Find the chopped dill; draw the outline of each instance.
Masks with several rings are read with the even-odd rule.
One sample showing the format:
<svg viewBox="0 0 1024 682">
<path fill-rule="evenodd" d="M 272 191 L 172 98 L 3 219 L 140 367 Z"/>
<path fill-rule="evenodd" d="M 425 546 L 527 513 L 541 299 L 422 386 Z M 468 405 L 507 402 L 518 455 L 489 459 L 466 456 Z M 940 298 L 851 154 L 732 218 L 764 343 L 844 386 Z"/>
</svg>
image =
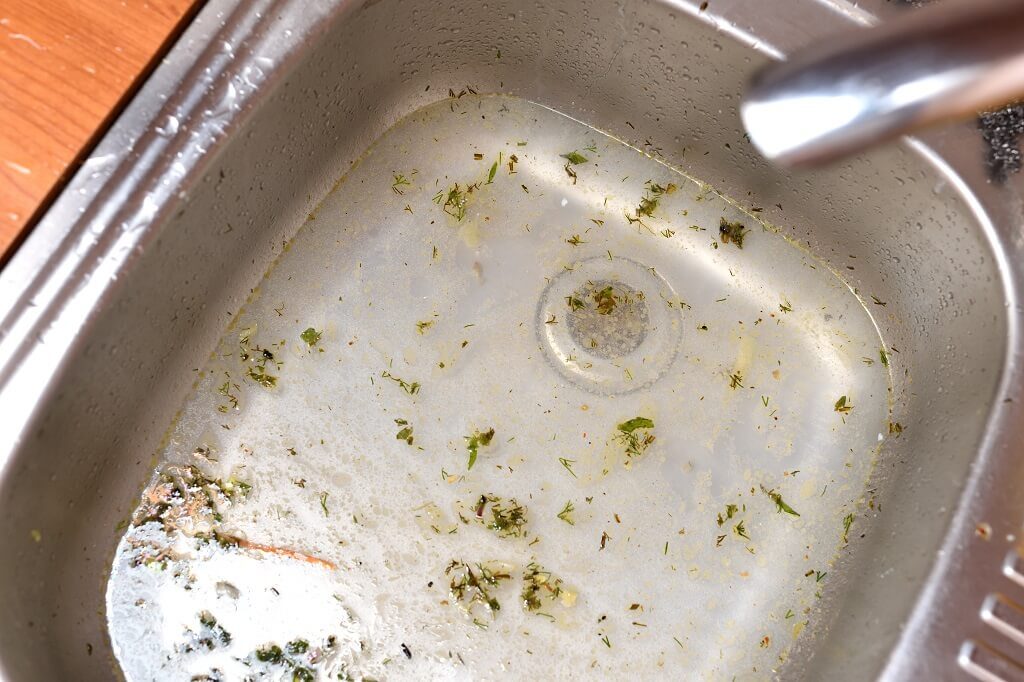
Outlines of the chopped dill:
<svg viewBox="0 0 1024 682">
<path fill-rule="evenodd" d="M 855 518 L 854 514 L 850 513 L 845 516 L 843 520 L 843 534 L 842 538 L 844 543 L 848 542 L 848 535 L 853 522 Z"/>
<path fill-rule="evenodd" d="M 645 191 L 635 211 L 635 218 L 630 219 L 627 214 L 627 218 L 632 222 L 640 222 L 643 217 L 652 217 L 659 204 L 660 200 L 663 195 L 675 193 L 677 187 L 674 183 L 669 183 L 664 186 L 653 182 L 649 180 L 645 185 Z"/>
<path fill-rule="evenodd" d="M 668 228 L 666 228 L 661 231 L 662 236 L 667 237 L 665 238 L 670 238 L 675 235 L 675 231 L 672 230 Z"/>
<path fill-rule="evenodd" d="M 383 371 L 381 375 L 382 378 L 386 378 L 391 380 L 398 384 L 407 394 L 413 395 L 419 392 L 421 386 L 419 382 L 407 382 L 400 378 L 393 375 L 388 371 Z"/>
<path fill-rule="evenodd" d="M 563 458 L 559 458 L 559 463 L 575 478 L 577 477 L 572 468 L 572 465 L 576 463 L 576 461 L 571 459 Z"/>
<path fill-rule="evenodd" d="M 451 575 L 449 589 L 451 597 L 467 611 L 472 612 L 475 606 L 482 605 L 490 612 L 493 619 L 496 611 L 500 610 L 500 604 L 496 598 L 492 596 L 491 590 L 499 585 L 501 580 L 510 580 L 511 576 L 506 570 L 478 563 L 475 570 L 469 565 L 462 561 L 452 560 L 445 570 L 445 575 Z"/>
<path fill-rule="evenodd" d="M 648 431 L 654 428 L 654 423 L 652 419 L 637 416 L 622 423 L 617 426 L 617 433 L 612 438 L 625 447 L 625 454 L 629 457 L 640 457 L 655 440 L 655 436 Z"/>
<path fill-rule="evenodd" d="M 834 407 L 834 411 L 843 414 L 847 414 L 853 410 L 854 406 L 848 402 L 848 397 L 845 395 L 843 395 L 835 402 Z"/>
<path fill-rule="evenodd" d="M 730 388 L 733 389 L 745 387 L 742 382 L 743 378 L 742 373 L 738 372 L 729 375 L 730 384 Z"/>
<path fill-rule="evenodd" d="M 507 504 L 499 497 L 491 495 L 481 495 L 474 510 L 474 516 L 488 528 L 502 537 L 523 537 L 526 532 L 525 528 L 527 521 L 526 514 L 528 509 L 518 503 L 514 498 L 509 500 Z M 488 519 L 486 513 L 488 503 L 490 506 L 490 518 Z"/>
<path fill-rule="evenodd" d="M 899 422 L 889 422 L 888 427 L 888 431 L 890 434 L 898 436 L 903 432 L 904 428 Z"/>
<path fill-rule="evenodd" d="M 410 186 L 411 182 L 402 174 L 394 174 L 394 181 L 392 185 L 392 189 L 395 194 L 402 195 L 404 194 L 404 190 L 400 189 L 404 186 Z"/>
<path fill-rule="evenodd" d="M 573 234 L 571 238 L 567 239 L 566 242 L 571 245 L 576 246 L 587 243 L 586 241 L 582 240 L 579 234 Z"/>
<path fill-rule="evenodd" d="M 881 348 L 879 352 L 880 356 L 880 360 L 883 366 L 887 368 L 889 367 L 889 358 L 888 354 L 884 348 Z"/>
<path fill-rule="evenodd" d="M 327 504 L 328 494 L 326 491 L 320 493 L 319 497 L 320 505 L 324 511 L 325 517 L 329 516 L 329 512 Z"/>
<path fill-rule="evenodd" d="M 574 506 L 572 502 L 568 501 L 563 508 L 557 515 L 558 518 L 570 525 L 576 525 L 572 515 L 574 511 Z"/>
<path fill-rule="evenodd" d="M 733 529 L 736 534 L 740 537 L 749 540 L 749 536 L 746 531 L 744 521 L 741 521 L 735 525 Z"/>
<path fill-rule="evenodd" d="M 521 603 L 524 609 L 531 612 L 537 612 L 543 605 L 543 599 L 553 601 L 563 594 L 562 580 L 553 576 L 550 572 L 546 571 L 538 564 L 532 562 L 527 565 L 523 575 L 523 587 L 520 595 Z"/>
<path fill-rule="evenodd" d="M 417 333 L 423 335 L 425 331 L 432 327 L 434 323 L 433 321 L 420 321 L 416 323 Z"/>
<path fill-rule="evenodd" d="M 576 297 L 572 296 L 567 296 L 566 301 L 569 308 L 574 311 L 579 310 L 584 308 L 585 306 L 584 302 L 580 299 Z"/>
<path fill-rule="evenodd" d="M 738 506 L 734 504 L 727 504 L 725 510 L 724 517 L 722 513 L 719 513 L 717 517 L 717 524 L 720 528 L 727 520 L 731 520 L 738 510 Z"/>
<path fill-rule="evenodd" d="M 779 308 L 784 313 L 788 313 L 793 311 L 792 305 L 789 301 L 784 299 L 783 303 L 780 303 Z"/>
<path fill-rule="evenodd" d="M 467 209 L 468 195 L 478 186 L 475 184 L 469 185 L 463 190 L 457 182 L 447 192 L 439 191 L 433 198 L 434 202 L 442 206 L 443 211 L 460 222 L 465 218 Z"/>
</svg>

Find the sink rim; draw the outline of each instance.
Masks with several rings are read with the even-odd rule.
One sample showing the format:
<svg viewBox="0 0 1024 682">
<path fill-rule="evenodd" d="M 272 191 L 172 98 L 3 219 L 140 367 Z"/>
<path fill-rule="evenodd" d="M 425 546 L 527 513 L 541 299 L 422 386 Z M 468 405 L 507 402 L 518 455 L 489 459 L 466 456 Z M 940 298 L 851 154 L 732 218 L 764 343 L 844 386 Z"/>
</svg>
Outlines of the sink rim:
<svg viewBox="0 0 1024 682">
<path fill-rule="evenodd" d="M 274 66 L 266 68 L 265 89 L 284 77 L 305 43 L 363 3 L 323 0 L 311 5 L 295 0 L 263 0 L 244 8 L 227 0 L 212 0 L 200 15 L 214 25 L 218 11 L 228 18 L 222 26 L 193 25 L 97 148 L 94 159 L 75 176 L 0 274 L 0 411 L 16 416 L 0 436 L 0 476 L 9 476 L 24 430 L 53 391 L 51 381 L 78 346 L 80 329 L 89 322 L 92 310 L 110 300 L 115 276 L 134 262 L 136 250 L 155 237 L 153 226 L 173 212 L 177 194 L 188 189 L 258 100 L 258 92 L 241 93 L 240 108 L 223 126 L 200 116 L 223 93 L 199 87 L 198 70 L 211 66 L 216 84 L 242 77 L 257 55 L 273 55 Z M 965 641 L 994 642 L 1006 651 L 1005 641 L 982 621 L 979 610 L 988 593 L 1004 590 L 1004 558 L 1016 549 L 1017 524 L 1024 515 L 1024 502 L 1013 498 L 1011 486 L 995 486 L 993 481 L 1021 481 L 1014 457 L 1024 439 L 1024 410 L 1012 389 L 1024 380 L 1021 352 L 1022 246 L 1014 233 L 1019 225 L 1019 179 L 1002 186 L 992 185 L 960 146 L 939 130 L 909 144 L 932 163 L 965 198 L 997 261 L 1007 310 L 1006 353 L 988 415 L 988 426 L 938 557 L 881 676 L 887 679 L 903 679 L 920 674 L 923 665 L 933 672 L 945 672 Z M 870 23 L 872 13 L 828 0 L 797 2 L 785 11 L 796 20 L 786 26 L 763 27 L 756 34 L 737 28 L 741 17 L 757 16 L 758 0 L 720 0 L 703 12 L 696 0 L 674 0 L 671 6 L 712 24 L 764 54 L 782 55 L 811 36 L 842 25 Z M 152 132 L 162 116 L 195 119 L 198 138 L 169 140 Z M 171 155 L 198 143 L 207 150 L 191 159 L 176 184 L 162 185 Z M 139 226 L 122 244 L 111 234 L 89 235 L 94 224 L 113 220 Z M 218 56 L 223 41 L 246 46 L 245 57 L 230 61 Z M 103 281 L 86 293 L 70 285 L 69 273 Z M 294 25 L 292 36 L 281 39 L 281 26 L 269 17 L 290 19 Z M 147 106 L 160 91 L 176 93 L 155 111 Z M 979 522 L 991 523 L 993 530 L 986 540 L 975 531 Z M 134 157 L 125 152 L 124 141 L 136 138 Z M 198 61 L 191 58 L 196 44 L 203 49 Z M 79 252 L 91 239 L 100 243 Z M 980 617 L 963 618 L 965 610 Z"/>
</svg>

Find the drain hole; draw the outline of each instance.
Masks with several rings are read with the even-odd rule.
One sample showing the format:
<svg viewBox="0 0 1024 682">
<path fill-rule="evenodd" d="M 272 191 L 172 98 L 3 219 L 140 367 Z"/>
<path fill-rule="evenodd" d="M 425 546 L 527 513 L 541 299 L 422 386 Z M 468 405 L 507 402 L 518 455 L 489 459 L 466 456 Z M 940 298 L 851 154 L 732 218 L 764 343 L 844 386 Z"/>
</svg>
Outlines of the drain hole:
<svg viewBox="0 0 1024 682">
<path fill-rule="evenodd" d="M 601 358 L 609 359 L 620 358 L 636 350 L 643 342 L 648 332 L 649 318 L 644 293 L 620 282 L 602 280 L 595 282 L 589 282 L 575 291 L 567 301 L 570 311 L 567 321 L 571 336 L 585 352 Z"/>
</svg>

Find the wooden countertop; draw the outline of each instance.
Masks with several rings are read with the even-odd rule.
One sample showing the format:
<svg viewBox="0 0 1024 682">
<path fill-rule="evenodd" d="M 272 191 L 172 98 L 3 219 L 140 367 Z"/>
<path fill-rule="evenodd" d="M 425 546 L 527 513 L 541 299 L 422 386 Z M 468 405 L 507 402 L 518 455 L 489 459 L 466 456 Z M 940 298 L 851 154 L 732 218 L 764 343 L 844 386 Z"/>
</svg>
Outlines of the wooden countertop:
<svg viewBox="0 0 1024 682">
<path fill-rule="evenodd" d="M 69 173 L 73 172 L 82 153 L 87 151 L 149 70 L 201 3 L 196 0 L 7 0 L 0 5 L 0 255 L 5 252 Z"/>
</svg>

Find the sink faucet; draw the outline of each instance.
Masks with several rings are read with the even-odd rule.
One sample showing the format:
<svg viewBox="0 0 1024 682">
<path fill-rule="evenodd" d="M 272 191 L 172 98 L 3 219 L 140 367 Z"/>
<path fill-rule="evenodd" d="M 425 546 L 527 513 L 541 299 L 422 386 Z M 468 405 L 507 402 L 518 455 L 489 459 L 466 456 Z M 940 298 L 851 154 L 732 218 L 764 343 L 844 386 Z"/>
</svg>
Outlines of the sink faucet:
<svg viewBox="0 0 1024 682">
<path fill-rule="evenodd" d="M 786 61 L 771 65 L 755 75 L 741 105 L 741 117 L 752 142 L 766 158 L 786 167 L 813 166 L 838 159 L 874 145 L 940 122 L 977 115 L 982 110 L 1024 98 L 1024 0 L 948 0 L 870 29 L 857 29 L 795 54 Z"/>
</svg>

